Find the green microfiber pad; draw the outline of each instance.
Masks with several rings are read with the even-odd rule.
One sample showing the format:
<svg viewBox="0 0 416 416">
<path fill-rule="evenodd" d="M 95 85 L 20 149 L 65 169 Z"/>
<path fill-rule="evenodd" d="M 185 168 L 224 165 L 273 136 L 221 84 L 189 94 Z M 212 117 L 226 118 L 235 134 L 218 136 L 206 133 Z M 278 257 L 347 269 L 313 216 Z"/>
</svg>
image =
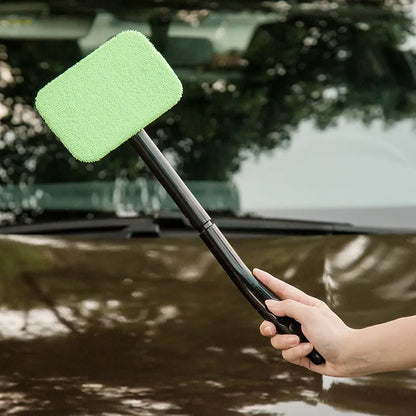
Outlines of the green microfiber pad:
<svg viewBox="0 0 416 416">
<path fill-rule="evenodd" d="M 182 94 L 182 85 L 172 69 L 147 38 L 140 32 L 129 30 L 121 33 L 111 39 L 42 88 L 36 98 L 36 108 L 49 126 L 76 159 L 87 162 L 92 162 L 100 159 L 157 118 L 178 102 Z"/>
</svg>

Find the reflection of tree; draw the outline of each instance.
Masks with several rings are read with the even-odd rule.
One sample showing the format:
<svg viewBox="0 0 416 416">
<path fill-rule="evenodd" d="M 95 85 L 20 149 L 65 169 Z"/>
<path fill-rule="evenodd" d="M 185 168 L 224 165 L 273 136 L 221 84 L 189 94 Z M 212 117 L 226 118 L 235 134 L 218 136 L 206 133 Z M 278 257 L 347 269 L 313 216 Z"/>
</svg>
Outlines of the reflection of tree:
<svg viewBox="0 0 416 416">
<path fill-rule="evenodd" d="M 151 399 L 171 401 L 181 406 L 181 414 L 204 414 L 203 405 L 221 397 L 217 414 L 224 413 L 223 409 L 240 409 L 255 405 L 258 415 L 264 406 L 264 414 L 270 414 L 270 405 L 281 406 L 289 402 L 331 407 L 365 414 L 410 415 L 415 407 L 414 374 L 406 373 L 383 375 L 345 383 L 340 379 L 323 389 L 321 376 L 283 362 L 270 345 L 255 332 L 260 318 L 235 288 L 200 242 L 185 238 L 180 243 L 181 251 L 168 239 L 118 241 L 29 237 L 20 243 L 0 239 L 0 261 L 3 266 L 0 284 L 0 295 L 4 296 L 1 312 L 9 310 L 15 314 L 28 308 L 44 308 L 46 302 L 21 279 L 28 270 L 36 282 L 49 296 L 58 310 L 66 311 L 73 324 L 82 329 L 80 337 L 71 332 L 62 337 L 56 325 L 51 325 L 47 339 L 37 328 L 32 340 L 3 339 L 0 348 L 3 378 L 8 381 L 21 377 L 2 394 L 3 407 L 13 392 L 26 391 L 30 399 L 49 398 L 44 403 L 53 414 L 61 414 L 61 396 L 56 397 L 54 391 L 71 398 L 71 410 L 77 405 L 84 410 L 94 402 L 94 390 L 87 397 L 75 390 L 85 385 L 102 392 L 110 386 L 108 398 L 120 398 L 146 386 Z M 411 313 L 414 309 L 415 289 L 413 284 L 416 267 L 414 253 L 416 241 L 408 236 L 379 236 L 353 236 L 274 238 L 236 241 L 236 249 L 248 263 L 263 264 L 269 270 L 323 300 L 330 289 L 339 297 L 335 310 L 356 328 Z M 329 269 L 334 286 L 327 288 L 322 276 Z M 221 389 L 210 384 L 214 380 L 224 384 Z M 109 394 L 119 385 L 119 396 Z M 113 409 L 116 413 L 128 414 L 128 410 Z M 104 403 L 106 411 L 110 410 L 112 401 Z M 79 380 L 89 380 L 95 384 L 82 384 Z M 192 397 L 202 398 L 196 405 Z M 327 407 L 322 407 L 322 414 L 329 411 Z M 309 414 L 295 410 L 292 414 Z"/>
<path fill-rule="evenodd" d="M 241 77 L 233 78 L 234 72 L 224 70 L 217 81 L 200 85 L 185 84 L 186 92 L 174 115 L 169 115 L 165 118 L 172 125 L 158 130 L 159 140 L 177 155 L 178 166 L 187 177 L 226 180 L 238 167 L 247 152 L 259 152 L 288 144 L 292 132 L 304 119 L 313 119 L 318 127 L 323 129 L 335 123 L 340 114 L 358 118 L 367 123 L 377 118 L 389 123 L 413 116 L 415 98 L 414 57 L 411 53 L 401 52 L 398 48 L 410 30 L 410 21 L 403 15 L 386 8 L 377 10 L 358 7 L 328 11 L 291 12 L 283 19 L 258 27 L 244 56 L 248 64 L 246 69 L 239 68 Z"/>
<path fill-rule="evenodd" d="M 10 41 L 0 44 L 0 100 L 0 112 L 2 116 L 0 127 L 0 197 L 3 191 L 3 200 L 9 200 L 9 205 L 14 214 L 24 220 L 28 216 L 27 210 L 32 217 L 37 210 L 36 195 L 28 199 L 28 207 L 17 206 L 12 193 L 8 196 L 6 187 L 1 189 L 1 185 L 18 184 L 23 193 L 26 186 L 35 183 L 42 183 L 68 181 L 85 181 L 95 178 L 101 180 L 108 178 L 113 179 L 123 166 L 124 153 L 130 149 L 119 149 L 109 158 L 95 164 L 86 165 L 75 160 L 44 125 L 33 106 L 37 90 L 82 58 L 76 41 L 35 41 Z"/>
<path fill-rule="evenodd" d="M 2 183 L 15 183 L 33 181 L 42 182 L 66 180 L 85 180 L 98 175 L 100 179 L 107 177 L 106 171 L 102 172 L 102 165 L 85 165 L 74 160 L 44 125 L 33 108 L 34 99 L 39 89 L 47 83 L 76 62 L 82 57 L 76 42 L 72 41 L 14 41 L 3 45 L 3 56 L 7 56 L 7 60 L 2 64 L 10 74 L 10 82 L 3 82 L 2 93 L 8 114 L 3 118 L 0 132 L 4 143 L 1 150 L 1 156 L 4 161 L 2 167 L 7 170 L 0 177 Z"/>
<path fill-rule="evenodd" d="M 293 126 L 303 119 L 309 117 L 314 118 L 320 128 L 325 128 L 341 114 L 349 114 L 368 121 L 381 117 L 388 123 L 409 117 L 414 111 L 415 63 L 414 54 L 401 52 L 399 48 L 410 28 L 410 22 L 403 17 L 390 13 L 376 13 L 363 9 L 358 23 L 354 14 L 341 9 L 337 13 L 325 15 L 315 14 L 292 15 L 284 22 L 263 25 L 257 29 L 247 53 L 251 68 L 258 70 L 265 75 L 267 82 L 267 98 L 263 112 L 265 133 L 274 129 L 279 131 L 286 126 Z M 284 47 L 290 43 L 290 48 Z"/>
<path fill-rule="evenodd" d="M 7 238 L 0 238 L 1 263 L 1 278 L 0 301 L 0 305 L 6 305 L 12 308 L 24 308 L 31 303 L 26 301 L 29 296 L 28 291 L 18 286 L 16 281 L 21 273 L 36 272 L 42 273 L 48 270 L 49 266 L 46 253 L 42 253 L 30 246 L 21 244 L 6 237 Z"/>
<path fill-rule="evenodd" d="M 388 124 L 413 116 L 415 105 L 415 61 L 413 53 L 401 51 L 399 46 L 411 30 L 411 21 L 407 19 L 401 2 L 391 7 L 380 1 L 377 7 L 366 7 L 364 2 L 350 6 L 327 1 L 325 8 L 303 8 L 298 5 L 276 14 L 276 21 L 258 26 L 243 56 L 231 50 L 225 58 L 216 56 L 210 65 L 192 69 L 195 76 L 184 78 L 184 97 L 178 105 L 150 126 L 148 130 L 162 148 L 170 152 L 181 174 L 190 179 L 227 180 L 239 167 L 240 163 L 248 152 L 260 152 L 288 144 L 292 133 L 304 119 L 312 119 L 321 130 L 333 124 L 341 114 L 360 119 L 367 123 L 377 118 Z M 72 181 L 112 179 L 122 171 L 130 178 L 144 173 L 143 166 L 127 144 L 123 146 L 96 164 L 86 166 L 74 160 L 42 124 L 32 106 L 37 90 L 81 57 L 77 43 L 72 41 L 10 41 L 0 46 L 2 117 L 0 151 L 0 183 L 19 183 Z"/>
<path fill-rule="evenodd" d="M 26 330 L 28 314 L 32 308 L 40 304 L 47 308 L 56 318 L 60 323 L 73 333 L 77 333 L 78 329 L 67 319 L 61 314 L 52 298 L 38 280 L 38 275 L 48 272 L 51 268 L 51 262 L 50 257 L 47 252 L 39 249 L 28 244 L 23 244 L 12 241 L 5 239 L 0 239 L 0 246 L 2 255 L 0 262 L 2 266 L 0 301 L 2 306 L 19 310 L 23 313 L 24 319 L 24 324 L 22 330 Z"/>
<path fill-rule="evenodd" d="M 412 52 L 402 52 L 398 47 L 409 33 L 411 22 L 402 14 L 394 13 L 388 8 L 377 10 L 360 7 L 335 9 L 331 12 L 318 10 L 307 12 L 298 11 L 291 13 L 284 19 L 257 27 L 244 57 L 249 62 L 242 81 L 223 81 L 204 88 L 205 94 L 196 98 L 185 96 L 181 104 L 182 114 L 197 106 L 200 110 L 198 114 L 177 124 L 176 136 L 187 138 L 174 144 L 175 152 L 183 156 L 179 158 L 186 174 L 192 176 L 210 174 L 221 180 L 237 169 L 245 150 L 262 151 L 287 144 L 294 129 L 305 119 L 313 119 L 318 127 L 323 129 L 334 123 L 341 114 L 360 119 L 366 123 L 380 118 L 387 124 L 413 116 L 416 102 L 415 87 L 415 60 Z M 196 157 L 185 157 L 184 146 L 196 153 Z"/>
<path fill-rule="evenodd" d="M 36 278 L 30 273 L 22 273 L 22 279 L 25 284 L 31 291 L 36 299 L 40 301 L 46 308 L 50 310 L 58 321 L 66 328 L 70 331 L 74 333 L 79 333 L 79 331 L 75 325 L 69 320 L 64 317 L 60 312 L 55 304 L 54 300 L 42 289 L 38 283 Z"/>
</svg>

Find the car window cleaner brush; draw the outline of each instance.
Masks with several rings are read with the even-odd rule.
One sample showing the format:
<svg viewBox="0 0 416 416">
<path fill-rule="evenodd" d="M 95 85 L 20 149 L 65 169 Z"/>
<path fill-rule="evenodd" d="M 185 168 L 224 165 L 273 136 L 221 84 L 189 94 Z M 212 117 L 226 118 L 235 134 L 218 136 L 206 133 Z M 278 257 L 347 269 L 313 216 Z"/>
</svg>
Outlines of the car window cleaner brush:
<svg viewBox="0 0 416 416">
<path fill-rule="evenodd" d="M 146 37 L 139 32 L 128 30 L 115 36 L 42 88 L 36 98 L 36 108 L 51 129 L 76 159 L 86 162 L 97 161 L 124 142 L 129 141 L 196 230 L 214 256 L 238 288 L 264 319 L 272 322 L 280 333 L 298 335 L 303 343 L 307 341 L 298 322 L 291 318 L 274 316 L 265 305 L 266 299 L 277 299 L 275 295 L 258 281 L 240 258 L 215 224 L 144 130 L 146 126 L 168 110 L 180 100 L 182 93 L 181 83 L 169 65 Z M 325 363 L 324 358 L 314 349 L 308 356 L 314 364 Z"/>
</svg>

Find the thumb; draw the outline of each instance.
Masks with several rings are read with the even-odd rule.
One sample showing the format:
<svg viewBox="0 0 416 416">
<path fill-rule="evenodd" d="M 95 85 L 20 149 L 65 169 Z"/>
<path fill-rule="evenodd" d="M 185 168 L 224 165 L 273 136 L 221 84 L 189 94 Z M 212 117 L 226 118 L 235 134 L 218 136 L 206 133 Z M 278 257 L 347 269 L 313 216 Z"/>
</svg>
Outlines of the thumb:
<svg viewBox="0 0 416 416">
<path fill-rule="evenodd" d="M 301 323 L 306 321 L 311 314 L 312 307 L 296 301 L 291 299 L 281 300 L 283 301 L 271 300 L 266 300 L 265 303 L 270 312 L 277 316 L 287 316 L 295 319 Z"/>
</svg>

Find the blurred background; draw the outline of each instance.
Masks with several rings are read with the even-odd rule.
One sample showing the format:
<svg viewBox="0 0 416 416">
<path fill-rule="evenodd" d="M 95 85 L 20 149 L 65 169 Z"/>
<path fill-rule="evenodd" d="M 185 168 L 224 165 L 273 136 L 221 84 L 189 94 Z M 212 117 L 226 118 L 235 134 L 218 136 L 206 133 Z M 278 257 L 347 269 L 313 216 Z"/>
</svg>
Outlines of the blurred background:
<svg viewBox="0 0 416 416">
<path fill-rule="evenodd" d="M 17 2 L 0 4 L 0 94 L 1 219 L 4 223 L 31 222 L 40 216 L 49 217 L 58 210 L 74 215 L 111 213 L 120 216 L 176 209 L 127 143 L 98 163 L 85 165 L 73 159 L 43 123 L 33 106 L 37 91 L 52 79 L 111 37 L 124 29 L 136 29 L 147 35 L 172 66 L 184 84 L 184 95 L 180 103 L 149 126 L 149 132 L 208 210 L 309 219 L 344 221 L 367 225 L 414 226 L 415 186 L 414 162 L 416 154 L 413 117 L 415 105 L 414 11 L 411 1 L 389 2 L 244 2 L 223 4 L 214 2 L 79 2 L 75 1 Z"/>
</svg>

